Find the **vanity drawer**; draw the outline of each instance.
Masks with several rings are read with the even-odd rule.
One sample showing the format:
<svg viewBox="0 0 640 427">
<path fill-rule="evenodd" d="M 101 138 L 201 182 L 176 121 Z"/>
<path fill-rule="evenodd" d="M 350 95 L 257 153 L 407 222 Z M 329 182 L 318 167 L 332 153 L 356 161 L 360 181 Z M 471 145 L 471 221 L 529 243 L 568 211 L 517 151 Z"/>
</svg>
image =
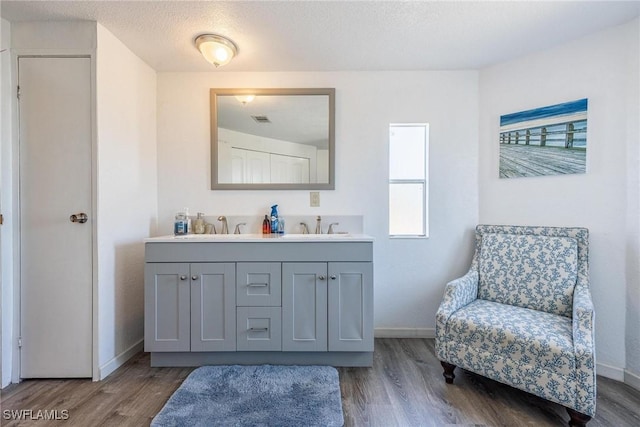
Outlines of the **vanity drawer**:
<svg viewBox="0 0 640 427">
<path fill-rule="evenodd" d="M 237 307 L 237 351 L 281 351 L 282 347 L 281 330 L 281 307 Z"/>
<path fill-rule="evenodd" d="M 237 263 L 236 286 L 236 302 L 237 306 L 246 306 L 261 307 L 266 306 L 277 307 L 281 306 L 281 290 L 282 286 L 281 263 L 277 262 L 240 262 Z"/>
</svg>

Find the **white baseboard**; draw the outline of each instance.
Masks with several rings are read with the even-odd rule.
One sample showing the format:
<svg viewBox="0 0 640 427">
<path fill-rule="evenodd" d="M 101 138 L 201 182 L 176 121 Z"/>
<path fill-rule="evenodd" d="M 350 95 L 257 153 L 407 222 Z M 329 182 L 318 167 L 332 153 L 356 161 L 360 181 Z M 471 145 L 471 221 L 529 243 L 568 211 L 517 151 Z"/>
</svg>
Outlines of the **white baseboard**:
<svg viewBox="0 0 640 427">
<path fill-rule="evenodd" d="M 374 337 L 379 338 L 435 338 L 435 328 L 375 328 L 374 333 Z"/>
<path fill-rule="evenodd" d="M 596 373 L 601 376 L 618 381 L 623 382 L 624 380 L 624 369 L 617 367 L 613 367 L 608 365 L 597 363 L 596 366 Z"/>
<path fill-rule="evenodd" d="M 625 369 L 624 374 L 624 382 L 637 390 L 640 390 L 640 376 L 636 374 L 632 373 Z"/>
<path fill-rule="evenodd" d="M 123 352 L 116 356 L 104 365 L 99 368 L 99 380 L 103 380 L 109 375 L 121 366 L 132 357 L 136 354 L 143 350 L 144 346 L 144 340 L 142 339 L 136 343 Z"/>
</svg>

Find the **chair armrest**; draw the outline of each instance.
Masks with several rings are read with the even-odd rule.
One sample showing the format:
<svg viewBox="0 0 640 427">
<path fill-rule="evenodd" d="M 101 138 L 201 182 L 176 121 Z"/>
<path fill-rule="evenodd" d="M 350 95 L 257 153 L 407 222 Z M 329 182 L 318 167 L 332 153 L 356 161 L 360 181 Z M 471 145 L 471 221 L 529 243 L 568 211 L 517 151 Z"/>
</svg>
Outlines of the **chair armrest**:
<svg viewBox="0 0 640 427">
<path fill-rule="evenodd" d="M 456 311 L 478 298 L 477 297 L 479 275 L 475 269 L 471 269 L 462 277 L 454 280 L 448 283 L 445 287 L 443 299 L 438 310 L 438 315 L 443 314 L 445 317 L 445 321 Z"/>
<path fill-rule="evenodd" d="M 573 299 L 573 322 L 572 320 L 574 348 L 576 365 L 576 376 L 580 385 L 577 389 L 576 402 L 576 406 L 582 412 L 589 415 L 595 413 L 596 395 L 596 372 L 595 349 L 595 333 L 594 328 L 595 314 L 593 304 L 588 286 L 579 280 L 578 285 L 575 287 Z"/>
<path fill-rule="evenodd" d="M 576 286 L 574 291 L 573 302 L 573 332 L 574 348 L 577 355 L 589 354 L 594 353 L 594 322 L 595 314 L 593 304 L 589 290 L 587 286 Z"/>
<path fill-rule="evenodd" d="M 453 313 L 475 300 L 477 297 L 479 275 L 476 269 L 472 268 L 462 277 L 449 282 L 445 287 L 443 299 L 436 313 L 436 351 L 440 360 L 446 360 L 446 349 L 447 343 L 451 340 L 446 335 L 446 324 Z"/>
</svg>

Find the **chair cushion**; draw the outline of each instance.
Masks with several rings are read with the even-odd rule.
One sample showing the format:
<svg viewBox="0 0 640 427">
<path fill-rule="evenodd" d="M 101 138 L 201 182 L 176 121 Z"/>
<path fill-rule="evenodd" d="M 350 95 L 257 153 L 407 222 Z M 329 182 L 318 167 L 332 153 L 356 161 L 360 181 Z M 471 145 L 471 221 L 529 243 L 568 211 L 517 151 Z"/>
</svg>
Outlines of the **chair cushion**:
<svg viewBox="0 0 640 427">
<path fill-rule="evenodd" d="M 559 375 L 571 377 L 575 374 L 575 358 L 572 334 L 572 321 L 566 317 L 525 308 L 478 299 L 457 311 L 450 317 L 447 326 L 447 335 L 455 338 L 456 343 L 449 343 L 448 347 L 452 350 L 456 348 L 473 348 L 478 352 L 514 361 L 522 369 L 543 370 Z M 460 354 L 460 358 L 467 358 L 470 354 Z"/>
<path fill-rule="evenodd" d="M 543 311 L 568 317 L 572 316 L 572 302 L 577 273 L 577 242 L 574 238 L 531 235 L 520 235 L 489 233 L 483 233 L 478 261 L 479 277 L 478 298 Z"/>
</svg>

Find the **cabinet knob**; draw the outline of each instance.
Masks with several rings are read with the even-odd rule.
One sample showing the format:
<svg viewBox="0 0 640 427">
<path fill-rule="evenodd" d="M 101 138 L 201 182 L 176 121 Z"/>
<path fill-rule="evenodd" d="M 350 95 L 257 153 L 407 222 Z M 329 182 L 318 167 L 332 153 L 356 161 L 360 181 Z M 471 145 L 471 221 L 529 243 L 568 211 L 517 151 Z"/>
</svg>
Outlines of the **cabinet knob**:
<svg viewBox="0 0 640 427">
<path fill-rule="evenodd" d="M 191 278 L 193 281 L 198 280 L 198 276 L 197 275 L 193 275 Z"/>
<path fill-rule="evenodd" d="M 336 280 L 337 277 L 334 275 L 332 275 L 330 276 L 331 280 Z"/>
<path fill-rule="evenodd" d="M 181 280 L 183 281 L 187 279 L 187 276 L 185 275 L 181 275 L 180 277 L 180 281 Z"/>
<path fill-rule="evenodd" d="M 319 280 L 325 280 L 326 278 L 324 275 L 320 275 L 318 276 Z"/>
</svg>

